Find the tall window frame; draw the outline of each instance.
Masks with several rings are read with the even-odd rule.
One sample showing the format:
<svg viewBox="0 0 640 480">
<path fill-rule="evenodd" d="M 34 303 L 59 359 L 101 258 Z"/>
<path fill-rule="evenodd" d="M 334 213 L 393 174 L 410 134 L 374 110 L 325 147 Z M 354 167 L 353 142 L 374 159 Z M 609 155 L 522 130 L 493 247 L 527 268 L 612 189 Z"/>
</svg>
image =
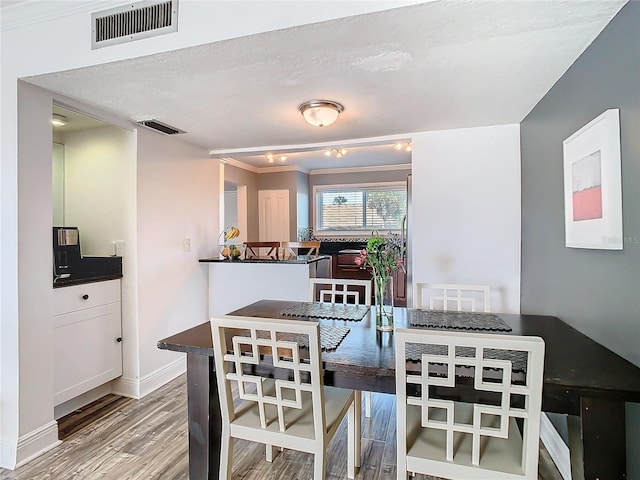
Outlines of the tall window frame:
<svg viewBox="0 0 640 480">
<path fill-rule="evenodd" d="M 382 234 L 390 232 L 397 233 L 401 231 L 407 207 L 407 187 L 404 181 L 352 184 L 341 184 L 319 185 L 313 186 L 313 221 L 314 237 L 358 237 L 369 236 L 374 230 Z"/>
</svg>

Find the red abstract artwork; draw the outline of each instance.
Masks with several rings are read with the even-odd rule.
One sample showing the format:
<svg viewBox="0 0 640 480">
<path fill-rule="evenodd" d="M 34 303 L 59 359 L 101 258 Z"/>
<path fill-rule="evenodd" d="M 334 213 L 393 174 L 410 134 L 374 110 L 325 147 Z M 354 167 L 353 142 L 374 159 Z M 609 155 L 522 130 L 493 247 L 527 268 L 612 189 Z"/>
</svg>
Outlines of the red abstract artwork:
<svg viewBox="0 0 640 480">
<path fill-rule="evenodd" d="M 599 150 L 573 163 L 572 168 L 572 188 L 573 220 L 578 221 L 596 219 L 602 218 L 603 214 L 602 189 L 601 153 Z"/>
</svg>

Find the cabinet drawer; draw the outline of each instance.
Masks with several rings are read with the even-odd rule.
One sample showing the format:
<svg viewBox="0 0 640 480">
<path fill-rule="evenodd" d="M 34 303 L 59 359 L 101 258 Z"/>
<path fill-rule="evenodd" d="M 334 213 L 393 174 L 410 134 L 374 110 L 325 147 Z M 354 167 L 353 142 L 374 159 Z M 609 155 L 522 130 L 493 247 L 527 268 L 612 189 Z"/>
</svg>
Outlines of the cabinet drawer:
<svg viewBox="0 0 640 480">
<path fill-rule="evenodd" d="M 102 282 L 98 282 L 72 286 L 55 289 L 53 297 L 54 305 L 54 315 L 58 315 L 74 311 L 90 308 L 97 306 L 120 301 L 121 296 L 120 279 Z"/>
<path fill-rule="evenodd" d="M 356 258 L 359 258 L 359 255 L 347 254 L 337 255 L 337 264 L 340 265 L 356 265 L 356 261 L 355 263 Z"/>
</svg>

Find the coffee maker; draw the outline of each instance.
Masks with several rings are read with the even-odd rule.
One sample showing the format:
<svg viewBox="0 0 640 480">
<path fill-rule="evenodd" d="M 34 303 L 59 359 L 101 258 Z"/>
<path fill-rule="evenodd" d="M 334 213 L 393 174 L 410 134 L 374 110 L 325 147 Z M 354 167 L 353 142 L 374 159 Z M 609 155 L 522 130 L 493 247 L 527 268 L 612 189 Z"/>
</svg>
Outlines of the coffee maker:
<svg viewBox="0 0 640 480">
<path fill-rule="evenodd" d="M 77 272 L 82 260 L 79 237 L 79 231 L 77 227 L 53 227 L 53 251 L 54 273 L 54 278 L 66 278 Z"/>
</svg>

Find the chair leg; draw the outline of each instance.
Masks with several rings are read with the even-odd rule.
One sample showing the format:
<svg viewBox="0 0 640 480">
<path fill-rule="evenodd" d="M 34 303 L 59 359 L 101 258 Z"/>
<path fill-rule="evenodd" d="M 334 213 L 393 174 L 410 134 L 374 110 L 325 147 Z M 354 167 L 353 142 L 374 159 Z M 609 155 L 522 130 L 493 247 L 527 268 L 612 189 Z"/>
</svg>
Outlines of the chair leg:
<svg viewBox="0 0 640 480">
<path fill-rule="evenodd" d="M 366 390 L 365 395 L 365 417 L 370 419 L 371 415 L 371 392 Z"/>
<path fill-rule="evenodd" d="M 361 428 L 362 418 L 362 405 L 361 392 L 357 389 L 354 393 L 354 427 L 355 433 L 354 437 L 355 457 L 355 467 L 361 467 L 361 446 L 362 432 Z"/>
<path fill-rule="evenodd" d="M 232 476 L 232 470 L 233 460 L 232 462 L 234 438 L 230 436 L 228 432 L 225 434 L 223 431 L 223 437 L 221 442 L 220 455 L 220 478 L 223 478 L 227 480 L 231 480 Z"/>
<path fill-rule="evenodd" d="M 313 480 L 325 480 L 325 459 L 323 454 L 317 453 L 314 456 L 314 471 Z"/>
<path fill-rule="evenodd" d="M 270 463 L 273 461 L 273 460 L 277 455 L 280 450 L 278 447 L 272 445 L 266 444 L 265 447 L 265 451 L 266 461 Z"/>
</svg>

